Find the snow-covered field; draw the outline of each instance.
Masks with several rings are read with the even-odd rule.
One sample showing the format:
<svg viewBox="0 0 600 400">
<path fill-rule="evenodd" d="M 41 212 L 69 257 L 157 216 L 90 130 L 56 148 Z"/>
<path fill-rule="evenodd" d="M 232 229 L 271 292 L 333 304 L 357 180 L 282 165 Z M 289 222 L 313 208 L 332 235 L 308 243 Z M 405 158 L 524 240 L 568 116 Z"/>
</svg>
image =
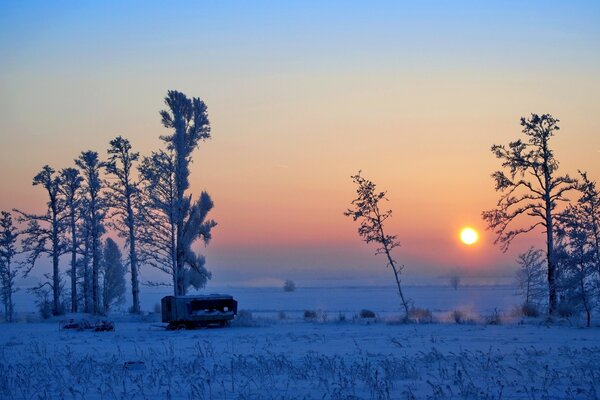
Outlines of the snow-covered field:
<svg viewBox="0 0 600 400">
<path fill-rule="evenodd" d="M 501 325 L 489 325 L 484 322 L 457 324 L 450 318 L 442 318 L 445 312 L 455 308 L 456 302 L 443 300 L 454 292 L 432 292 L 429 303 L 412 295 L 418 306 L 437 310 L 439 322 L 431 324 L 400 324 L 395 322 L 394 310 L 364 302 L 366 298 L 376 296 L 377 290 L 363 297 L 357 295 L 345 297 L 327 298 L 333 292 L 321 289 L 323 306 L 318 308 L 317 288 L 310 295 L 300 289 L 294 293 L 282 293 L 244 299 L 241 292 L 237 294 L 242 309 L 255 309 L 252 319 L 241 320 L 231 327 L 171 332 L 160 327 L 156 315 L 135 321 L 125 316 L 113 315 L 117 331 L 97 333 L 58 330 L 58 321 L 3 324 L 0 331 L 0 398 L 49 399 L 158 399 L 167 398 L 188 399 L 389 398 L 393 399 L 452 398 L 526 399 L 593 398 L 600 396 L 600 331 L 598 327 L 585 329 L 561 320 L 549 326 L 542 319 L 525 321 L 512 317 L 507 309 Z M 503 296 L 477 297 L 478 289 L 460 288 L 454 298 L 472 299 L 463 309 L 493 311 L 492 303 Z M 328 316 L 318 321 L 305 321 L 301 314 L 303 309 L 321 309 Z M 383 316 L 376 320 L 354 319 L 354 312 L 363 308 L 372 309 Z M 279 295 L 282 301 L 269 309 L 253 306 Z M 126 366 L 129 361 L 140 361 L 135 369 Z M 259 288 L 245 292 L 260 294 Z M 340 312 L 347 318 L 340 321 Z"/>
</svg>

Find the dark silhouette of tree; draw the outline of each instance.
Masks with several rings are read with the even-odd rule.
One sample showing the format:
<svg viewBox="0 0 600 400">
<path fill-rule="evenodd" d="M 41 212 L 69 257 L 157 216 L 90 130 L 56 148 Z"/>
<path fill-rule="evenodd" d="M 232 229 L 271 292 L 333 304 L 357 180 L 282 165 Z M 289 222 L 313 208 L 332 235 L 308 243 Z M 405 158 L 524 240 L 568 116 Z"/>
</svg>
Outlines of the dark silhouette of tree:
<svg viewBox="0 0 600 400">
<path fill-rule="evenodd" d="M 200 277 L 208 277 L 203 269 L 205 261 L 204 257 L 196 255 L 191 248 L 194 241 L 200 239 L 207 245 L 211 236 L 211 229 L 217 224 L 212 220 L 207 220 L 206 216 L 213 206 L 213 202 L 207 193 L 203 192 L 196 201 L 192 203 L 192 196 L 186 194 L 189 184 L 189 166 L 192 160 L 191 156 L 193 151 L 198 147 L 199 142 L 210 138 L 210 125 L 205 103 L 199 98 L 188 99 L 183 93 L 176 91 L 169 91 L 165 99 L 168 110 L 161 111 L 162 122 L 165 127 L 174 130 L 171 135 L 160 136 L 174 156 L 175 200 L 174 204 L 175 208 L 174 213 L 176 244 L 176 275 L 175 294 L 185 294 L 187 284 L 201 285 Z"/>
<path fill-rule="evenodd" d="M 71 255 L 71 269 L 70 273 L 71 279 L 71 312 L 78 312 L 77 278 L 77 257 L 79 241 L 78 236 L 77 225 L 79 209 L 81 204 L 81 188 L 82 178 L 76 168 L 64 168 L 60 174 L 60 191 L 63 197 L 68 227 L 69 237 L 69 244 Z"/>
<path fill-rule="evenodd" d="M 109 176 L 115 177 L 116 181 L 107 181 L 107 186 L 110 190 L 110 204 L 112 211 L 110 215 L 111 227 L 117 231 L 119 236 L 126 239 L 129 252 L 129 265 L 131 274 L 132 296 L 132 313 L 140 313 L 138 267 L 137 240 L 137 231 L 139 230 L 141 201 L 138 183 L 132 175 L 134 171 L 134 164 L 139 160 L 139 153 L 133 151 L 130 142 L 126 139 L 119 136 L 110 142 L 110 146 L 108 150 L 109 158 L 106 164 L 106 170 Z"/>
<path fill-rule="evenodd" d="M 28 275 L 34 267 L 36 262 L 41 255 L 45 254 L 52 258 L 52 281 L 47 283 L 52 287 L 53 297 L 52 313 L 57 316 L 63 312 L 60 302 L 61 281 L 59 267 L 59 259 L 67 247 L 65 235 L 66 226 L 65 222 L 66 216 L 64 212 L 64 201 L 60 195 L 60 189 L 61 179 L 56 174 L 54 169 L 46 165 L 34 178 L 32 184 L 36 186 L 42 186 L 48 194 L 47 213 L 40 215 L 27 213 L 14 209 L 19 215 L 19 222 L 27 223 L 27 227 L 22 232 L 25 237 L 23 241 L 23 252 L 29 254 L 26 261 L 27 267 L 24 272 L 24 276 Z"/>
<path fill-rule="evenodd" d="M 392 249 L 400 245 L 396 235 L 386 235 L 384 229 L 384 224 L 386 220 L 390 218 L 392 214 L 391 210 L 384 211 L 380 209 L 380 201 L 387 200 L 385 196 L 387 192 L 376 192 L 376 185 L 369 180 L 362 177 L 360 172 L 350 178 L 358 185 L 357 192 L 357 198 L 350 203 L 355 207 L 346 211 L 344 215 L 351 217 L 355 221 L 360 221 L 360 225 L 358 229 L 358 233 L 366 243 L 375 243 L 380 246 L 376 249 L 376 254 L 384 254 L 388 261 L 387 266 L 392 268 L 403 307 L 404 307 L 407 319 L 409 315 L 409 304 L 405 298 L 401 287 L 400 274 L 404 267 L 398 265 L 391 255 Z"/>
<path fill-rule="evenodd" d="M 555 237 L 554 225 L 557 212 L 556 208 L 558 203 L 567 200 L 564 196 L 566 192 L 575 188 L 576 181 L 568 176 L 557 176 L 556 172 L 559 165 L 550 146 L 550 139 L 559 129 L 558 120 L 547 114 L 542 115 L 532 114 L 530 118 L 521 118 L 522 131 L 527 137 L 526 141 L 519 140 L 509 143 L 508 147 L 501 145 L 493 145 L 491 149 L 495 156 L 502 161 L 502 166 L 506 171 L 497 171 L 492 174 L 495 182 L 495 189 L 502 193 L 496 208 L 482 213 L 483 219 L 488 223 L 488 228 L 494 231 L 497 236 L 495 242 L 500 244 L 503 251 L 507 250 L 514 238 L 521 234 L 529 232 L 540 226 L 544 228 L 546 235 L 547 258 L 548 302 L 550 315 L 555 312 L 557 304 Z M 512 223 L 521 217 L 530 217 L 531 223 L 523 228 L 511 228 Z"/>
<path fill-rule="evenodd" d="M 112 239 L 107 238 L 103 250 L 102 268 L 103 282 L 103 309 L 104 313 L 108 313 L 113 305 L 124 303 L 125 287 L 125 267 L 122 261 L 122 254 L 117 244 Z"/>
<path fill-rule="evenodd" d="M 0 276 L 2 287 L 1 295 L 4 306 L 5 314 L 7 322 L 13 322 L 14 316 L 14 310 L 13 295 L 17 290 L 15 287 L 15 279 L 17 275 L 17 268 L 13 265 L 14 257 L 18 254 L 17 245 L 17 241 L 19 234 L 16 226 L 14 226 L 11 214 L 5 210 L 0 213 Z"/>
<path fill-rule="evenodd" d="M 83 178 L 83 191 L 85 198 L 83 211 L 86 219 L 89 231 L 89 238 L 91 246 L 90 253 L 92 264 L 92 278 L 91 282 L 92 296 L 92 311 L 95 315 L 101 312 L 100 304 L 99 275 L 101 255 L 101 237 L 105 230 L 103 225 L 106 209 L 106 202 L 101 192 L 102 188 L 102 183 L 100 177 L 100 170 L 104 167 L 104 163 L 99 160 L 98 153 L 93 151 L 84 151 L 75 161 L 76 165 L 81 169 Z"/>
</svg>

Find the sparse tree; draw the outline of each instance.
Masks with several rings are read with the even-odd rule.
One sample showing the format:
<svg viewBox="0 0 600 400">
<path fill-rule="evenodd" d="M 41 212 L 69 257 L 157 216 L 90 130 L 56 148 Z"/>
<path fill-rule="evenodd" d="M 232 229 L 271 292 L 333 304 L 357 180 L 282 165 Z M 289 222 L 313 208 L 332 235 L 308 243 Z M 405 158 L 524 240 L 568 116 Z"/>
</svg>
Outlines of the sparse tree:
<svg viewBox="0 0 600 400">
<path fill-rule="evenodd" d="M 104 167 L 104 163 L 99 160 L 98 153 L 93 151 L 85 151 L 74 161 L 81 170 L 83 178 L 83 191 L 85 198 L 84 207 L 85 218 L 88 224 L 90 245 L 90 254 L 92 266 L 91 293 L 92 291 L 92 313 L 97 314 L 101 312 L 100 303 L 99 276 L 101 253 L 101 237 L 104 232 L 103 219 L 104 221 L 106 207 L 105 200 L 101 192 L 102 186 L 100 176 L 100 170 Z"/>
<path fill-rule="evenodd" d="M 71 279 L 71 312 L 77 313 L 78 309 L 77 280 L 77 256 L 79 243 L 78 236 L 77 225 L 79 209 L 81 204 L 81 185 L 82 179 L 77 169 L 73 168 L 66 168 L 61 171 L 60 190 L 63 197 L 66 216 L 67 217 L 69 249 L 71 254 L 71 269 L 70 273 Z"/>
<path fill-rule="evenodd" d="M 2 300 L 4 305 L 4 309 L 7 322 L 13 322 L 14 318 L 14 310 L 13 295 L 17 290 L 15 287 L 15 280 L 17 273 L 14 263 L 14 257 L 18 254 L 17 245 L 18 234 L 16 226 L 14 226 L 11 214 L 5 210 L 0 213 L 0 277 L 2 285 Z"/>
<path fill-rule="evenodd" d="M 110 142 L 110 146 L 108 150 L 109 158 L 105 168 L 110 176 L 115 177 L 116 181 L 108 181 L 107 186 L 110 190 L 112 212 L 111 217 L 113 222 L 111 226 L 118 232 L 119 236 L 126 239 L 129 252 L 129 266 L 131 274 L 132 298 L 132 313 L 140 313 L 137 242 L 137 238 L 140 222 L 141 197 L 138 183 L 133 175 L 135 165 L 139 158 L 139 153 L 133 151 L 130 142 L 126 139 L 119 136 Z"/>
<path fill-rule="evenodd" d="M 360 221 L 358 232 L 366 243 L 375 243 L 379 246 L 376 251 L 376 254 L 384 254 L 387 259 L 387 266 L 392 268 L 400 297 L 407 319 L 409 314 L 409 305 L 407 299 L 405 299 L 401 286 L 400 273 L 404 267 L 399 265 L 393 258 L 391 252 L 393 248 L 400 246 L 399 242 L 396 235 L 387 235 L 384 230 L 384 223 L 393 215 L 391 210 L 384 211 L 380 209 L 380 201 L 387 200 L 385 191 L 381 192 L 376 192 L 376 185 L 369 180 L 361 176 L 360 170 L 359 173 L 351 177 L 354 183 L 358 185 L 357 192 L 357 198 L 351 202 L 354 208 L 346 211 L 344 215 L 351 217 L 355 221 Z"/>
<path fill-rule="evenodd" d="M 544 257 L 542 250 L 532 248 L 523 253 L 519 254 L 517 261 L 519 268 L 516 272 L 516 279 L 518 288 L 520 292 L 524 297 L 524 305 L 529 308 L 533 307 L 546 295 L 546 282 L 545 275 L 546 267 Z"/>
<path fill-rule="evenodd" d="M 25 237 L 23 241 L 23 252 L 29 254 L 26 261 L 27 267 L 24 272 L 24 277 L 30 273 L 39 257 L 44 254 L 52 258 L 52 281 L 48 283 L 52 287 L 53 297 L 52 314 L 57 315 L 62 313 L 60 298 L 61 280 L 59 268 L 60 256 L 65 253 L 66 245 L 65 232 L 66 228 L 64 208 L 64 201 L 60 195 L 60 189 L 61 179 L 56 174 L 54 169 L 46 165 L 34 178 L 32 184 L 36 186 L 40 185 L 45 189 L 48 195 L 47 210 L 45 214 L 40 215 L 27 213 L 14 209 L 19 215 L 19 222 L 28 223 L 23 233 Z"/>
<path fill-rule="evenodd" d="M 125 268 L 122 261 L 122 255 L 118 246 L 111 238 L 106 239 L 103 251 L 102 267 L 103 283 L 103 307 L 104 313 L 108 313 L 113 305 L 124 303 L 125 287 Z"/>
<path fill-rule="evenodd" d="M 211 237 L 211 230 L 217 224 L 212 220 L 206 219 L 208 213 L 213 207 L 213 203 L 210 197 L 206 192 L 202 192 L 199 198 L 193 203 L 191 195 L 185 194 L 189 187 L 189 168 L 193 151 L 197 148 L 200 142 L 210 138 L 210 125 L 205 103 L 199 98 L 188 99 L 183 93 L 176 91 L 169 91 L 165 99 L 168 110 L 161 110 L 162 123 L 165 127 L 174 130 L 171 135 L 160 136 L 174 156 L 174 178 L 175 188 L 174 209 L 176 261 L 176 273 L 175 294 L 185 294 L 187 282 L 192 282 L 196 285 L 201 283 L 201 277 L 210 278 L 204 268 L 205 260 L 203 256 L 196 255 L 192 249 L 192 244 L 198 239 L 207 244 Z"/>
<path fill-rule="evenodd" d="M 566 192 L 575 188 L 576 181 L 568 176 L 558 176 L 556 172 L 559 165 L 550 146 L 550 140 L 558 129 L 558 120 L 547 114 L 542 115 L 532 114 L 530 118 L 521 118 L 522 131 L 527 137 L 526 141 L 519 140 L 509 143 L 508 147 L 501 145 L 493 145 L 491 149 L 495 156 L 502 161 L 502 166 L 506 171 L 497 171 L 492 174 L 495 182 L 495 189 L 502 193 L 495 210 L 483 211 L 482 215 L 488 226 L 497 235 L 495 243 L 500 243 L 502 250 L 506 251 L 515 237 L 541 226 L 545 229 L 546 239 L 547 276 L 549 313 L 555 313 L 557 303 L 555 241 L 555 223 L 558 203 L 567 200 L 564 196 Z M 531 223 L 525 227 L 511 228 L 513 222 L 521 217 L 530 217 Z"/>
</svg>

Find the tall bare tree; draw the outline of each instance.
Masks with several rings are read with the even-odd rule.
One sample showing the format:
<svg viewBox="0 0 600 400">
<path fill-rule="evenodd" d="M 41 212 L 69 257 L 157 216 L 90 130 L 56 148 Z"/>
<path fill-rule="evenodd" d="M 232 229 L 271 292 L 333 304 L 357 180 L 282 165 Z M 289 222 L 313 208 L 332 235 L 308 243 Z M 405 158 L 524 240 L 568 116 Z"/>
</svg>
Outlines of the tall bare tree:
<svg viewBox="0 0 600 400">
<path fill-rule="evenodd" d="M 50 284 L 53 292 L 53 301 L 52 314 L 57 315 L 62 313 L 60 299 L 61 281 L 59 267 L 60 256 L 65 253 L 66 245 L 65 231 L 66 229 L 64 207 L 64 201 L 60 195 L 60 177 L 56 174 L 54 169 L 46 165 L 34 178 L 32 184 L 36 186 L 42 186 L 46 191 L 48 195 L 47 210 L 45 214 L 30 214 L 14 209 L 18 213 L 20 222 L 26 222 L 27 226 L 22 233 L 26 236 L 23 241 L 23 252 L 29 253 L 26 262 L 28 266 L 23 275 L 28 275 L 41 255 L 45 254 L 52 258 L 52 280 Z"/>
<path fill-rule="evenodd" d="M 393 248 L 401 246 L 396 235 L 389 235 L 385 233 L 384 224 L 392 215 L 392 210 L 380 210 L 380 201 L 387 200 L 385 191 L 379 192 L 376 191 L 376 185 L 371 181 L 361 176 L 360 170 L 359 173 L 351 177 L 354 183 L 358 184 L 357 193 L 357 198 L 351 202 L 353 208 L 347 210 L 343 215 L 351 217 L 355 221 L 360 221 L 360 225 L 358 229 L 358 233 L 366 243 L 375 243 L 379 246 L 376 250 L 376 254 L 382 254 L 386 256 L 387 260 L 387 266 L 392 268 L 397 286 L 402 305 L 405 311 L 407 319 L 409 315 L 409 304 L 402 291 L 400 276 L 401 272 L 404 267 L 399 265 L 393 258 L 391 253 Z"/>
<path fill-rule="evenodd" d="M 64 199 L 65 211 L 67 215 L 67 220 L 69 236 L 69 244 L 71 256 L 71 312 L 78 312 L 77 278 L 77 256 L 79 243 L 77 225 L 79 210 L 81 203 L 81 186 L 82 178 L 76 168 L 63 168 L 60 173 L 61 179 L 60 190 Z"/>
<path fill-rule="evenodd" d="M 95 315 L 101 312 L 100 301 L 99 275 L 101 256 L 101 237 L 105 230 L 103 224 L 106 211 L 106 204 L 102 192 L 102 182 L 100 176 L 100 172 L 104 165 L 100 160 L 97 152 L 91 151 L 84 151 L 75 162 L 80 169 L 83 177 L 83 191 L 85 198 L 85 207 L 84 212 L 88 224 L 90 245 L 91 245 L 90 253 L 92 264 L 92 311 Z"/>
<path fill-rule="evenodd" d="M 502 169 L 491 174 L 495 182 L 495 189 L 502 193 L 495 209 L 483 212 L 482 215 L 488 226 L 497 235 L 495 243 L 500 244 L 503 251 L 507 250 L 515 237 L 533 230 L 541 226 L 545 229 L 546 245 L 549 314 L 555 313 L 557 303 L 555 240 L 555 230 L 554 226 L 558 203 L 567 200 L 564 196 L 566 192 L 575 188 L 576 181 L 567 175 L 561 176 L 557 175 L 558 163 L 550 146 L 550 140 L 559 129 L 558 120 L 548 114 L 540 115 L 532 114 L 530 118 L 521 118 L 522 133 L 526 135 L 526 142 L 520 139 L 509 143 L 508 147 L 501 145 L 493 145 L 491 149 L 495 156 L 502 161 Z M 522 217 L 529 217 L 530 223 L 523 227 L 512 228 L 512 223 Z"/>
<path fill-rule="evenodd" d="M 137 243 L 137 233 L 139 229 L 141 200 L 138 182 L 133 175 L 140 153 L 133 152 L 130 142 L 124 138 L 119 136 L 110 141 L 108 152 L 109 158 L 106 164 L 106 172 L 117 180 L 107 182 L 107 186 L 110 190 L 110 205 L 112 209 L 110 217 L 112 221 L 111 226 L 118 232 L 119 236 L 126 239 L 129 252 L 129 266 L 131 274 L 132 296 L 132 313 L 140 313 Z"/>
</svg>

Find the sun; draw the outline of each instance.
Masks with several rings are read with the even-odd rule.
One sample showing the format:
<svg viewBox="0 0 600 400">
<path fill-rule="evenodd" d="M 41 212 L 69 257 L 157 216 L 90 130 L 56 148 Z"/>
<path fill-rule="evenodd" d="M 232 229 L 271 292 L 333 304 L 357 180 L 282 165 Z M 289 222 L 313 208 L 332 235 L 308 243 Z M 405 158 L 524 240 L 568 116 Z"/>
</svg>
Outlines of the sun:
<svg viewBox="0 0 600 400">
<path fill-rule="evenodd" d="M 471 245 L 477 242 L 479 238 L 479 234 L 474 229 L 469 227 L 466 227 L 461 230 L 460 234 L 460 238 L 463 243 L 469 245 Z"/>
</svg>

